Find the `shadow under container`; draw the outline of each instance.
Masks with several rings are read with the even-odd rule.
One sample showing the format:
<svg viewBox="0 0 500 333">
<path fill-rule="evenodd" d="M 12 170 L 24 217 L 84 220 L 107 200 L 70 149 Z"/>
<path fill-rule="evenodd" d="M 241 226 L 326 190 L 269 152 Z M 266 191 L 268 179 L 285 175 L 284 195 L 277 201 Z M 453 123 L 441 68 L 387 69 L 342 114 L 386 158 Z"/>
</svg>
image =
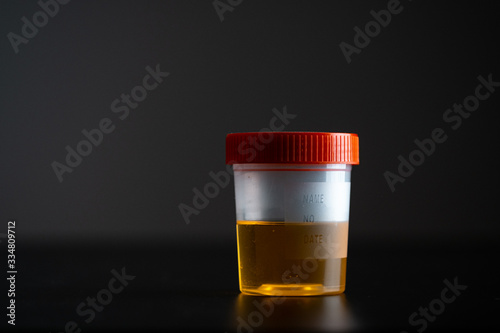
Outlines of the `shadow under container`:
<svg viewBox="0 0 500 333">
<path fill-rule="evenodd" d="M 226 163 L 233 165 L 235 184 L 239 277 L 240 291 L 246 294 L 255 295 L 303 296 L 341 294 L 345 289 L 351 173 L 351 166 L 359 163 L 358 135 L 348 133 L 301 132 L 251 132 L 228 134 L 226 138 Z"/>
</svg>

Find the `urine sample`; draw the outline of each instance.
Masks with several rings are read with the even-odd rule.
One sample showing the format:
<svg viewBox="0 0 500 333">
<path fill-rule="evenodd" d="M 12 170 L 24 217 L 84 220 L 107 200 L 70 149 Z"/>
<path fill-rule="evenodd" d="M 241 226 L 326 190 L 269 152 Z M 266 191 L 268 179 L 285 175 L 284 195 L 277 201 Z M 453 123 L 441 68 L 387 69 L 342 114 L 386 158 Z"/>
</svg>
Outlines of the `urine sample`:
<svg viewBox="0 0 500 333">
<path fill-rule="evenodd" d="M 349 133 L 303 132 L 251 132 L 228 134 L 226 138 L 226 163 L 233 165 L 235 189 L 239 277 L 240 289 L 242 293 L 253 295 L 306 296 L 341 294 L 345 289 L 349 215 L 351 166 L 359 163 L 358 135 Z"/>
</svg>

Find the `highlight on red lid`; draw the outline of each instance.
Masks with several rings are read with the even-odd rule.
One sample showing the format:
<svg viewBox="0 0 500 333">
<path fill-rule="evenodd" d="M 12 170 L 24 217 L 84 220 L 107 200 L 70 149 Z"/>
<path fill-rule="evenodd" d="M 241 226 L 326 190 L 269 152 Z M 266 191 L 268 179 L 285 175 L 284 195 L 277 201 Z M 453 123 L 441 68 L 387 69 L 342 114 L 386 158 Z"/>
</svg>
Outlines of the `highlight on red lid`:
<svg viewBox="0 0 500 333">
<path fill-rule="evenodd" d="M 279 163 L 302 164 L 359 164 L 359 139 L 357 134 L 349 133 L 307 132 L 249 132 L 245 133 L 231 133 L 226 136 L 226 164 L 251 163 Z"/>
</svg>

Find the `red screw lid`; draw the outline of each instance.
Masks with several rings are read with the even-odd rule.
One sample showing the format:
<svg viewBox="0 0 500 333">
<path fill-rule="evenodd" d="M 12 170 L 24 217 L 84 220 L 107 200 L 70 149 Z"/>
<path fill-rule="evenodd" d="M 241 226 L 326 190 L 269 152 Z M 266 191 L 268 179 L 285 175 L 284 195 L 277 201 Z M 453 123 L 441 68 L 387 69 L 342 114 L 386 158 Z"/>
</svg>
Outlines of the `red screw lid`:
<svg viewBox="0 0 500 333">
<path fill-rule="evenodd" d="M 232 133 L 227 135 L 226 140 L 226 164 L 249 163 L 279 163 L 302 164 L 359 164 L 359 140 L 357 134 L 349 133 L 305 132 L 249 132 L 247 133 Z"/>
</svg>

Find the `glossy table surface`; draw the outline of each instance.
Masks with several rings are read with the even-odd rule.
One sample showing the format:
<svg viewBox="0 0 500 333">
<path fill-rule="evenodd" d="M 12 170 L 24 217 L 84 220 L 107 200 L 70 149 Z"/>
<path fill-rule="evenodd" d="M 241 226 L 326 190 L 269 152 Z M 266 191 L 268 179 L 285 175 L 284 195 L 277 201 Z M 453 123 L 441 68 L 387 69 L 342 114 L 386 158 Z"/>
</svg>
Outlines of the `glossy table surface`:
<svg viewBox="0 0 500 333">
<path fill-rule="evenodd" d="M 462 242 L 365 242 L 350 240 L 347 267 L 347 285 L 345 294 L 337 296 L 313 297 L 288 297 L 282 303 L 267 297 L 246 296 L 239 293 L 235 244 L 186 246 L 161 245 L 137 243 L 55 245 L 50 248 L 18 247 L 17 258 L 19 264 L 16 285 L 16 331 L 73 332 L 102 331 L 186 331 L 249 332 L 276 331 L 291 332 L 374 331 L 413 332 L 458 330 L 489 331 L 500 328 L 498 317 L 500 313 L 499 262 L 495 255 L 499 246 L 489 242 L 466 243 Z M 14 328 L 4 322 L 1 327 Z"/>
</svg>

